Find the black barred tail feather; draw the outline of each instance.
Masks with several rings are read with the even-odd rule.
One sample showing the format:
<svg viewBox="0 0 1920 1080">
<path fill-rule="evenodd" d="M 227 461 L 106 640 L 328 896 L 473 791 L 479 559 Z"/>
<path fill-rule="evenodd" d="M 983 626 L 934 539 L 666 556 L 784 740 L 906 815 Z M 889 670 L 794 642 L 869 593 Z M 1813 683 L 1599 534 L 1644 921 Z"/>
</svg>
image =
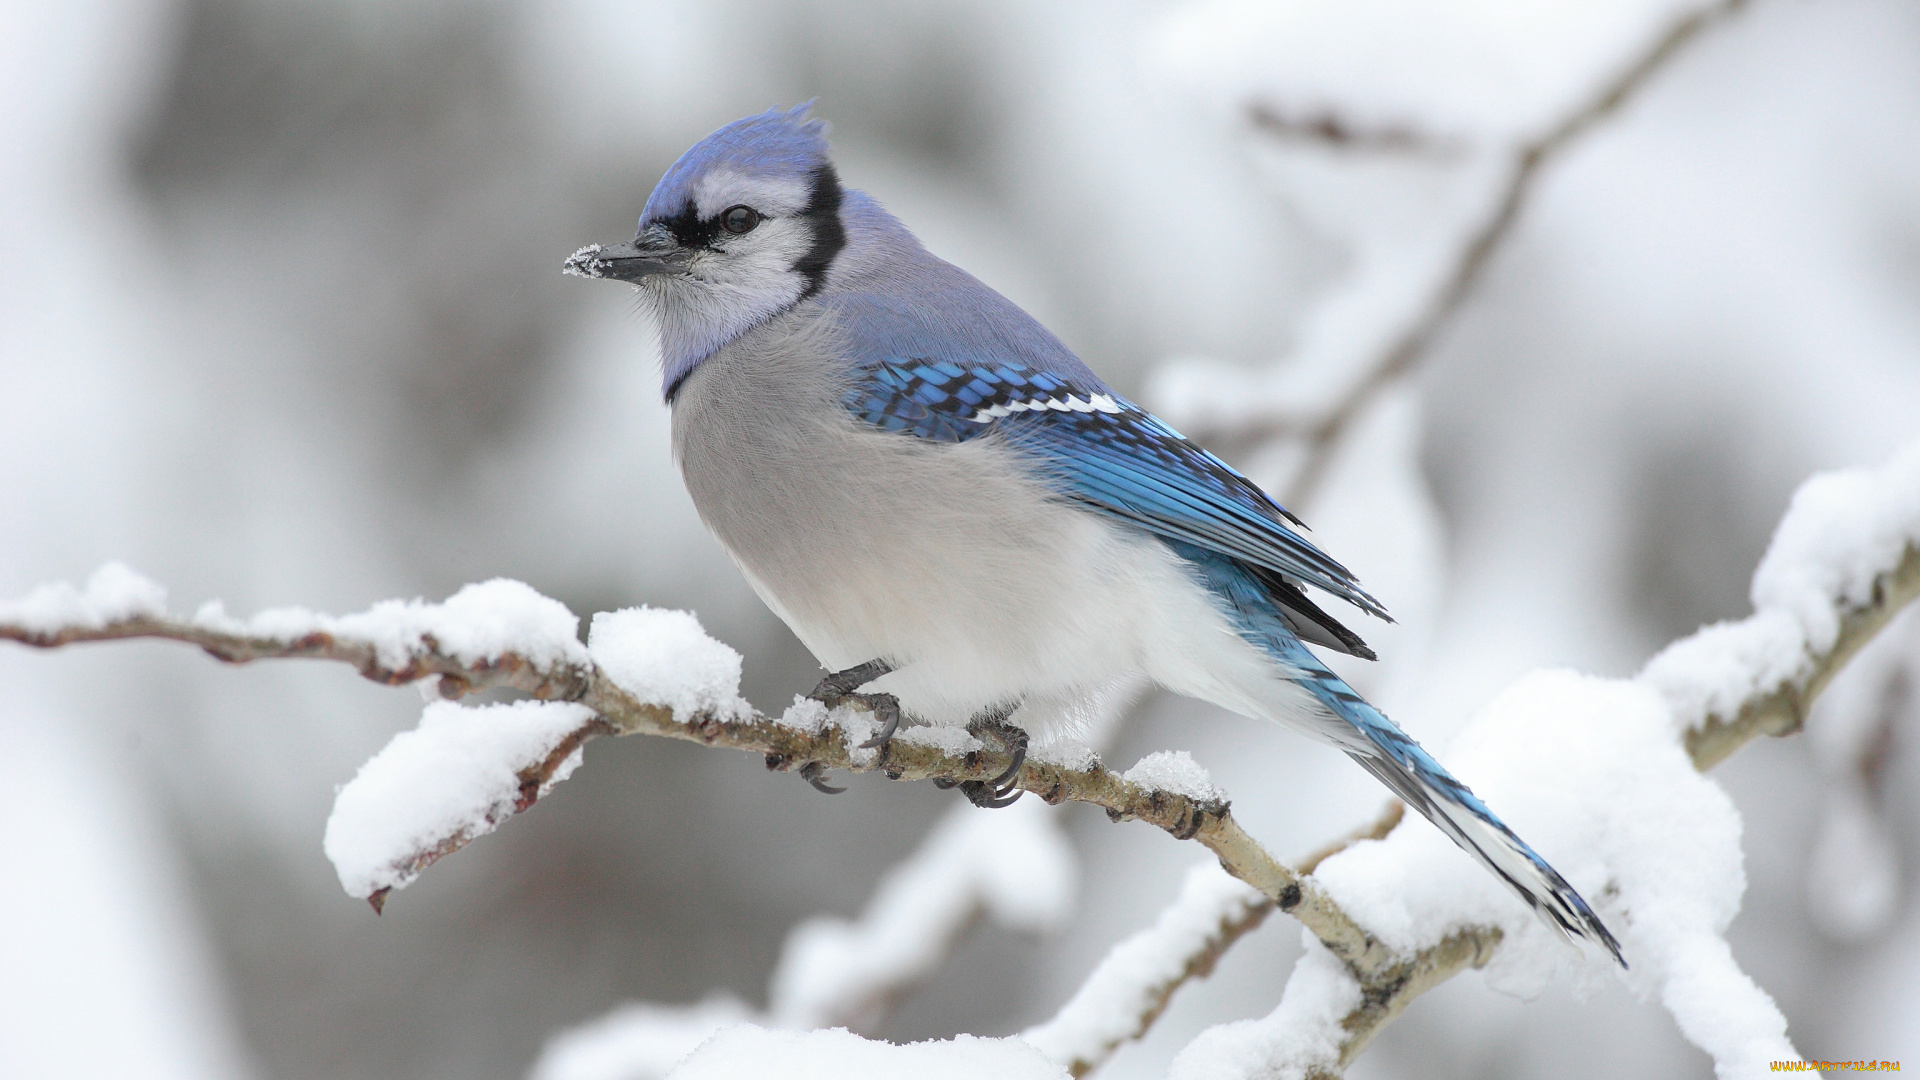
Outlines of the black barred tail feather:
<svg viewBox="0 0 1920 1080">
<path fill-rule="evenodd" d="M 1566 937 L 1583 939 L 1604 948 L 1623 968 L 1627 967 L 1617 940 L 1572 885 L 1489 810 L 1485 804 L 1412 739 L 1297 643 L 1285 660 L 1306 673 L 1295 680 L 1360 738 L 1338 740 L 1351 757 L 1498 877 L 1547 924 Z"/>
<path fill-rule="evenodd" d="M 1409 740 L 1408 745 L 1423 758 L 1446 786 L 1432 784 L 1428 769 L 1414 769 L 1384 754 L 1372 755 L 1350 750 L 1348 754 L 1501 879 L 1549 925 L 1564 936 L 1581 938 L 1603 947 L 1623 968 L 1627 967 L 1618 942 L 1577 891 L 1559 873 L 1481 804 L 1474 795 L 1437 765 Z M 1454 792 L 1465 798 L 1456 801 Z"/>
<path fill-rule="evenodd" d="M 1378 710 L 1369 704 L 1302 643 L 1300 632 L 1308 621 L 1320 626 L 1333 621 L 1317 608 L 1306 614 L 1298 587 L 1226 555 L 1170 539 L 1167 544 L 1186 559 L 1241 635 L 1277 662 L 1278 670 L 1325 708 L 1325 714 L 1302 716 L 1298 701 L 1261 710 L 1274 720 L 1303 729 L 1339 747 L 1508 885 L 1544 921 L 1564 936 L 1582 939 L 1602 947 L 1625 968 L 1619 944 L 1576 890 L 1488 809 L 1483 802 Z M 1342 630 L 1333 646 L 1337 648 L 1352 634 Z M 1363 646 L 1344 650 L 1370 656 Z"/>
</svg>

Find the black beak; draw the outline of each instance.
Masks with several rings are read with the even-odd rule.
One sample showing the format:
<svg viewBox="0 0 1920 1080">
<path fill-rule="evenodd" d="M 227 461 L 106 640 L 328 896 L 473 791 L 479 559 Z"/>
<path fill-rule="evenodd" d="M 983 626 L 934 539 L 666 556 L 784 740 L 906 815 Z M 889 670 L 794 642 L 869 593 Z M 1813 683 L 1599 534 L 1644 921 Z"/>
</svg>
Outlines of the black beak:
<svg viewBox="0 0 1920 1080">
<path fill-rule="evenodd" d="M 663 250 L 650 244 L 644 248 L 635 240 L 611 245 L 592 244 L 578 250 L 563 263 L 563 273 L 574 276 L 625 281 L 636 283 L 653 274 L 685 272 L 688 252 L 676 247 Z"/>
</svg>

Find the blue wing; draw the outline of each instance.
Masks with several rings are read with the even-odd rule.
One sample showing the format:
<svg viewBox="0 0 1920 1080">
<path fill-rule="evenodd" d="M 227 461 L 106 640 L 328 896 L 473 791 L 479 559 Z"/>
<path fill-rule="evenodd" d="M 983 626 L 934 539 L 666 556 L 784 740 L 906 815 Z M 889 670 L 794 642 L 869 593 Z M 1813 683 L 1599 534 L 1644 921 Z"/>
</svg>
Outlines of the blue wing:
<svg viewBox="0 0 1920 1080">
<path fill-rule="evenodd" d="M 864 368 L 844 399 L 849 412 L 876 427 L 937 441 L 960 442 L 991 432 L 1042 462 L 1068 497 L 1164 537 L 1220 553 L 1338 596 L 1366 611 L 1388 619 L 1385 609 L 1359 586 L 1353 575 L 1292 529 L 1300 522 L 1242 475 L 1141 408 L 1100 386 L 1082 387 L 1063 375 L 1012 363 L 962 363 L 937 359 L 887 360 Z"/>
</svg>

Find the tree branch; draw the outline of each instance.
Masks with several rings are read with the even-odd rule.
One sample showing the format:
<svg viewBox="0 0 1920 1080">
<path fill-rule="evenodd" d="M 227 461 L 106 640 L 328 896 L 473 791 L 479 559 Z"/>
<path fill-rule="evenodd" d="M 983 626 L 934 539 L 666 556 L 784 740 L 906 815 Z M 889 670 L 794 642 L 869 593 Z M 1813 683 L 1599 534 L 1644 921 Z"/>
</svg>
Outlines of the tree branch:
<svg viewBox="0 0 1920 1080">
<path fill-rule="evenodd" d="M 1875 580 L 1873 604 L 1844 613 L 1836 641 L 1802 685 L 1784 684 L 1767 694 L 1748 700 L 1731 718 L 1713 714 L 1687 731 L 1685 741 L 1689 755 L 1702 771 L 1719 763 L 1758 734 L 1781 736 L 1799 731 L 1819 694 L 1825 690 L 1850 659 L 1908 604 L 1920 596 L 1920 548 L 1908 547 L 1897 569 Z"/>
<path fill-rule="evenodd" d="M 232 664 L 272 658 L 323 659 L 347 663 L 371 680 L 390 686 L 437 676 L 441 695 L 448 698 L 506 686 L 543 699 L 581 702 L 598 716 L 577 732 L 569 750 L 601 734 L 644 734 L 742 750 L 761 755 L 769 769 L 785 771 L 812 765 L 856 772 L 878 771 L 895 780 L 939 779 L 956 782 L 995 779 L 1012 763 L 1009 751 L 983 748 L 958 755 L 910 738 L 895 738 L 881 753 L 859 748 L 864 732 L 851 734 L 831 718 L 814 730 L 754 711 L 699 710 L 677 718 L 672 706 L 631 694 L 590 659 L 536 659 L 507 648 L 470 660 L 443 649 L 430 633 L 417 636 L 394 663 L 394 645 L 335 631 L 309 630 L 284 636 L 242 632 L 150 611 L 49 627 L 0 618 L 0 637 L 47 649 L 82 642 L 146 638 L 184 642 Z M 1028 757 L 1014 783 L 1054 804 L 1070 801 L 1099 805 L 1113 821 L 1140 820 L 1209 848 L 1228 872 L 1253 886 L 1312 930 L 1333 953 L 1362 971 L 1389 963 L 1389 951 L 1328 898 L 1316 883 L 1277 860 L 1237 824 L 1225 799 L 1201 799 L 1135 784 L 1097 762 L 1081 769 Z M 417 856 L 420 868 L 464 846 L 472 837 L 452 836 Z M 525 790 L 538 790 L 565 755 L 556 753 L 521 778 Z"/>
<path fill-rule="evenodd" d="M 1276 904 L 1262 894 L 1218 896 L 1206 888 L 1199 867 L 1176 902 L 1161 914 L 1154 926 L 1115 946 L 1055 1018 L 1024 1033 L 1023 1037 L 1066 1066 L 1074 1077 L 1083 1077 L 1106 1062 L 1124 1043 L 1143 1037 L 1187 982 L 1210 975 L 1220 959 L 1242 938 L 1262 925 Z M 1323 860 L 1360 841 L 1383 839 L 1404 817 L 1405 805 L 1394 799 L 1376 822 L 1297 861 L 1295 873 L 1308 876 Z M 1142 962 L 1139 954 L 1162 958 L 1158 965 Z M 1194 933 L 1194 922 L 1203 924 L 1202 932 Z M 1177 963 L 1165 955 L 1177 951 Z M 1112 1015 L 1097 1015 L 1102 1008 Z"/>
<path fill-rule="evenodd" d="M 379 644 L 370 640 L 315 629 L 291 638 L 226 631 L 195 620 L 143 614 L 106 621 L 98 625 L 63 625 L 51 630 L 0 620 L 0 638 L 40 648 L 54 648 L 82 642 L 146 639 L 170 640 L 197 646 L 213 657 L 229 664 L 244 664 L 263 659 L 316 659 L 347 663 L 371 681 L 394 687 L 437 676 L 440 695 L 450 700 L 481 691 L 508 687 L 548 699 L 578 700 L 584 692 L 586 672 L 568 668 L 545 668 L 514 652 L 504 652 L 491 660 L 470 663 L 440 651 L 429 634 L 425 650 L 409 650 L 405 663 L 393 666 L 382 659 Z"/>
<path fill-rule="evenodd" d="M 1852 657 L 1920 593 L 1920 547 L 1909 545 L 1895 568 L 1876 577 L 1869 602 L 1842 612 L 1840 633 L 1831 647 L 1811 656 L 1809 665 L 1800 675 L 1760 689 L 1734 709 L 1709 712 L 1688 728 L 1682 739 L 1696 769 L 1707 770 L 1762 734 L 1782 736 L 1797 732 L 1818 695 L 1831 684 Z M 1483 967 L 1492 957 L 1503 935 L 1497 927 L 1476 927 L 1459 932 L 1408 959 L 1371 973 L 1354 968 L 1362 986 L 1364 1004 L 1344 1018 L 1338 1069 L 1308 1076 L 1335 1077 L 1353 1062 L 1382 1028 L 1401 1013 L 1413 998 L 1469 968 Z"/>
<path fill-rule="evenodd" d="M 544 699 L 578 701 L 598 714 L 535 765 L 522 771 L 516 812 L 529 808 L 564 760 L 584 742 L 606 734 L 646 734 L 761 754 L 770 769 L 789 770 L 814 762 L 831 769 L 883 773 L 894 779 L 986 780 L 1011 764 L 1007 752 L 985 748 L 961 754 L 898 738 L 882 754 L 858 748 L 866 728 L 853 733 L 831 720 L 812 731 L 757 712 L 732 716 L 708 709 L 677 719 L 671 706 L 630 694 L 591 661 L 537 661 L 513 651 L 464 661 L 425 636 L 397 664 L 383 660 L 378 642 L 320 630 L 287 637 L 226 631 L 171 616 L 141 614 L 89 626 L 71 625 L 48 629 L 0 620 L 0 637 L 47 649 L 82 642 L 144 638 L 184 642 L 232 664 L 279 658 L 333 660 L 351 665 L 365 677 L 390 686 L 435 676 L 445 698 L 506 686 Z M 1415 998 L 1468 967 L 1484 966 L 1502 939 L 1498 927 L 1468 928 L 1412 956 L 1398 955 L 1352 919 L 1310 876 L 1321 861 L 1360 840 L 1384 838 L 1399 823 L 1404 809 L 1395 802 L 1377 823 L 1300 861 L 1298 869 L 1279 862 L 1237 824 L 1225 800 L 1200 799 L 1131 782 L 1099 763 L 1079 769 L 1028 758 L 1016 781 L 1051 804 L 1074 800 L 1102 807 L 1113 821 L 1141 820 L 1209 848 L 1225 870 L 1265 897 L 1227 916 L 1197 946 L 1179 973 L 1150 989 L 1129 1038 L 1144 1032 L 1182 984 L 1211 970 L 1213 963 L 1277 906 L 1305 924 L 1360 981 L 1363 1005 L 1342 1020 L 1341 1069 Z M 1876 579 L 1870 602 L 1844 611 L 1833 645 L 1814 657 L 1803 675 L 1759 691 L 1735 710 L 1710 713 L 1688 731 L 1685 742 L 1696 767 L 1707 769 L 1756 736 L 1796 732 L 1808 708 L 1852 656 L 1905 605 L 1920 596 L 1920 549 L 1908 547 L 1896 568 Z M 463 846 L 471 837 L 460 834 L 417 854 L 416 871 Z M 1117 1039 L 1099 1052 L 1075 1058 L 1076 1076 L 1093 1069 L 1125 1040 Z M 369 897 L 378 909 L 386 893 Z"/>
<path fill-rule="evenodd" d="M 1240 457 L 1272 439 L 1294 436 L 1304 441 L 1306 454 L 1281 502 L 1292 507 L 1309 503 L 1327 472 L 1335 445 L 1369 403 L 1382 391 L 1412 370 L 1423 358 L 1481 280 L 1493 256 L 1512 231 L 1544 167 L 1603 120 L 1612 115 L 1704 29 L 1743 10 L 1749 0 L 1722 0 L 1676 19 L 1630 64 L 1548 132 L 1513 149 L 1507 178 L 1489 216 L 1467 236 L 1451 266 L 1413 321 L 1383 350 L 1331 408 L 1317 418 L 1274 416 L 1210 428 L 1204 423 L 1187 423 L 1189 435 L 1228 457 Z M 1358 132 L 1330 117 L 1301 122 L 1282 116 L 1276 109 L 1256 102 L 1247 112 L 1256 130 L 1295 138 L 1309 135 L 1338 145 L 1414 150 L 1436 144 L 1414 132 L 1394 129 L 1379 133 Z"/>
</svg>

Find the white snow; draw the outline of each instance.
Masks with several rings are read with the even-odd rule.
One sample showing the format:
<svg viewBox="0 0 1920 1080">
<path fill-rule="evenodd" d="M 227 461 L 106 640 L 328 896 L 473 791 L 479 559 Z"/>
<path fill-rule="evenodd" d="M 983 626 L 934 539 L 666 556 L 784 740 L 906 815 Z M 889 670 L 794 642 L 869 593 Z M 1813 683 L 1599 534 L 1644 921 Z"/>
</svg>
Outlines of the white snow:
<svg viewBox="0 0 1920 1080">
<path fill-rule="evenodd" d="M 900 1045 L 864 1039 L 840 1027 L 806 1032 L 771 1030 L 744 1023 L 718 1032 L 669 1075 L 670 1080 L 732 1080 L 748 1076 L 761 1080 L 931 1080 L 1067 1080 L 1068 1072 L 1017 1038 L 983 1038 L 962 1034 L 951 1040 Z"/>
<path fill-rule="evenodd" d="M 164 617 L 166 613 L 166 589 L 118 562 L 108 562 L 91 574 L 83 588 L 77 589 L 67 581 L 38 586 L 21 599 L 0 602 L 0 624 L 19 626 L 36 633 L 50 634 L 64 627 L 98 629 L 117 621 L 137 616 Z"/>
<path fill-rule="evenodd" d="M 796 694 L 793 703 L 774 721 L 779 725 L 791 728 L 808 735 L 816 735 L 823 729 L 829 718 L 829 710 L 825 704 L 817 700 Z"/>
<path fill-rule="evenodd" d="M 593 660 L 616 685 L 641 701 L 671 707 L 676 721 L 684 722 L 705 712 L 727 719 L 750 714 L 752 708 L 738 695 L 743 660 L 737 651 L 707 635 L 696 616 L 688 612 L 644 607 L 595 614 L 590 626 L 588 648 Z"/>
<path fill-rule="evenodd" d="M 1131 1037 L 1159 991 L 1179 978 L 1191 958 L 1203 950 L 1228 920 L 1236 920 L 1267 900 L 1258 890 L 1223 871 L 1217 862 L 1210 860 L 1190 868 L 1177 901 L 1161 912 L 1151 927 L 1117 943 L 1053 1019 L 1024 1031 L 1021 1037 L 1060 1064 L 1067 1065 L 1076 1060 L 1100 1062 L 1111 1048 Z"/>
<path fill-rule="evenodd" d="M 1340 1020 L 1361 1003 L 1361 988 L 1348 969 L 1308 932 L 1302 931 L 1304 951 L 1287 983 L 1281 1002 L 1268 1017 L 1219 1024 L 1204 1031 L 1178 1054 L 1169 1071 L 1170 1080 L 1224 1080 L 1241 1077 L 1268 1080 L 1295 1080 L 1315 1068 L 1335 1073 L 1341 1034 Z"/>
<path fill-rule="evenodd" d="M 1188 751 L 1159 751 L 1142 758 L 1123 775 L 1124 779 L 1148 789 L 1182 795 L 1197 801 L 1224 800 L 1225 794 L 1214 786 L 1207 771 L 1196 762 Z"/>
<path fill-rule="evenodd" d="M 769 989 L 770 1013 L 781 1026 L 804 1028 L 861 1021 L 874 1006 L 932 974 L 945 957 L 950 943 L 981 912 L 1005 928 L 1035 933 L 1057 927 L 1071 911 L 1079 877 L 1073 851 L 1059 831 L 1050 807 L 1033 799 L 987 813 L 962 804 L 938 824 L 911 857 L 889 871 L 857 921 L 819 917 L 800 924 L 789 935 Z"/>
<path fill-rule="evenodd" d="M 1648 662 L 1640 677 L 1666 696 L 1682 729 L 1699 725 L 1710 715 L 1729 717 L 1745 699 L 1806 677 L 1814 654 L 1832 647 L 1843 612 L 1869 601 L 1876 576 L 1895 568 L 1907 546 L 1920 546 L 1920 442 L 1914 442 L 1880 467 L 1832 472 L 1808 479 L 1796 492 L 1754 577 L 1750 593 L 1756 614 L 1739 621 L 1714 625 L 1671 645 Z"/>
<path fill-rule="evenodd" d="M 1099 756 L 1093 745 L 1083 739 L 1062 733 L 1044 741 L 1038 741 L 1030 748 L 1029 758 L 1037 762 L 1056 765 L 1073 770 L 1087 770 L 1099 763 Z"/>
<path fill-rule="evenodd" d="M 556 664 L 584 662 L 587 650 L 578 641 L 578 618 L 563 604 L 516 580 L 500 578 L 464 586 L 441 604 L 417 599 L 380 601 L 364 612 L 335 617 L 296 607 L 265 610 L 245 620 L 228 615 L 218 600 L 202 605 L 192 620 L 197 625 L 222 632 L 292 641 L 315 632 L 372 644 L 382 665 L 402 668 L 411 656 L 436 648 L 466 664 L 492 661 L 511 651 L 524 657 L 537 668 L 545 671 Z"/>
<path fill-rule="evenodd" d="M 692 1006 L 667 1006 L 639 1003 L 627 1004 L 592 1022 L 568 1029 L 550 1039 L 529 1075 L 529 1080 L 659 1080 L 718 1030 L 750 1019 L 750 1010 L 736 998 L 719 994 Z"/>
<path fill-rule="evenodd" d="M 1855 608 L 1870 601 L 1875 577 L 1896 566 L 1907 546 L 1920 546 L 1920 442 L 1916 440 L 1880 467 L 1830 472 L 1812 477 L 1798 488 L 1753 578 L 1751 597 L 1757 611 L 1779 610 L 1789 613 L 1805 631 L 1810 646 L 1818 651 L 1830 647 L 1838 631 L 1836 601 Z"/>
<path fill-rule="evenodd" d="M 425 707 L 418 728 L 397 735 L 339 791 L 325 829 L 324 849 L 348 895 L 364 898 L 383 888 L 402 888 L 419 875 L 420 857 L 449 842 L 468 840 L 491 831 L 515 812 L 521 784 L 518 772 L 544 761 L 566 737 L 593 719 L 594 711 L 578 703 L 521 701 L 473 707 L 438 701 Z M 577 747 L 538 793 L 565 779 L 582 759 Z"/>
</svg>

